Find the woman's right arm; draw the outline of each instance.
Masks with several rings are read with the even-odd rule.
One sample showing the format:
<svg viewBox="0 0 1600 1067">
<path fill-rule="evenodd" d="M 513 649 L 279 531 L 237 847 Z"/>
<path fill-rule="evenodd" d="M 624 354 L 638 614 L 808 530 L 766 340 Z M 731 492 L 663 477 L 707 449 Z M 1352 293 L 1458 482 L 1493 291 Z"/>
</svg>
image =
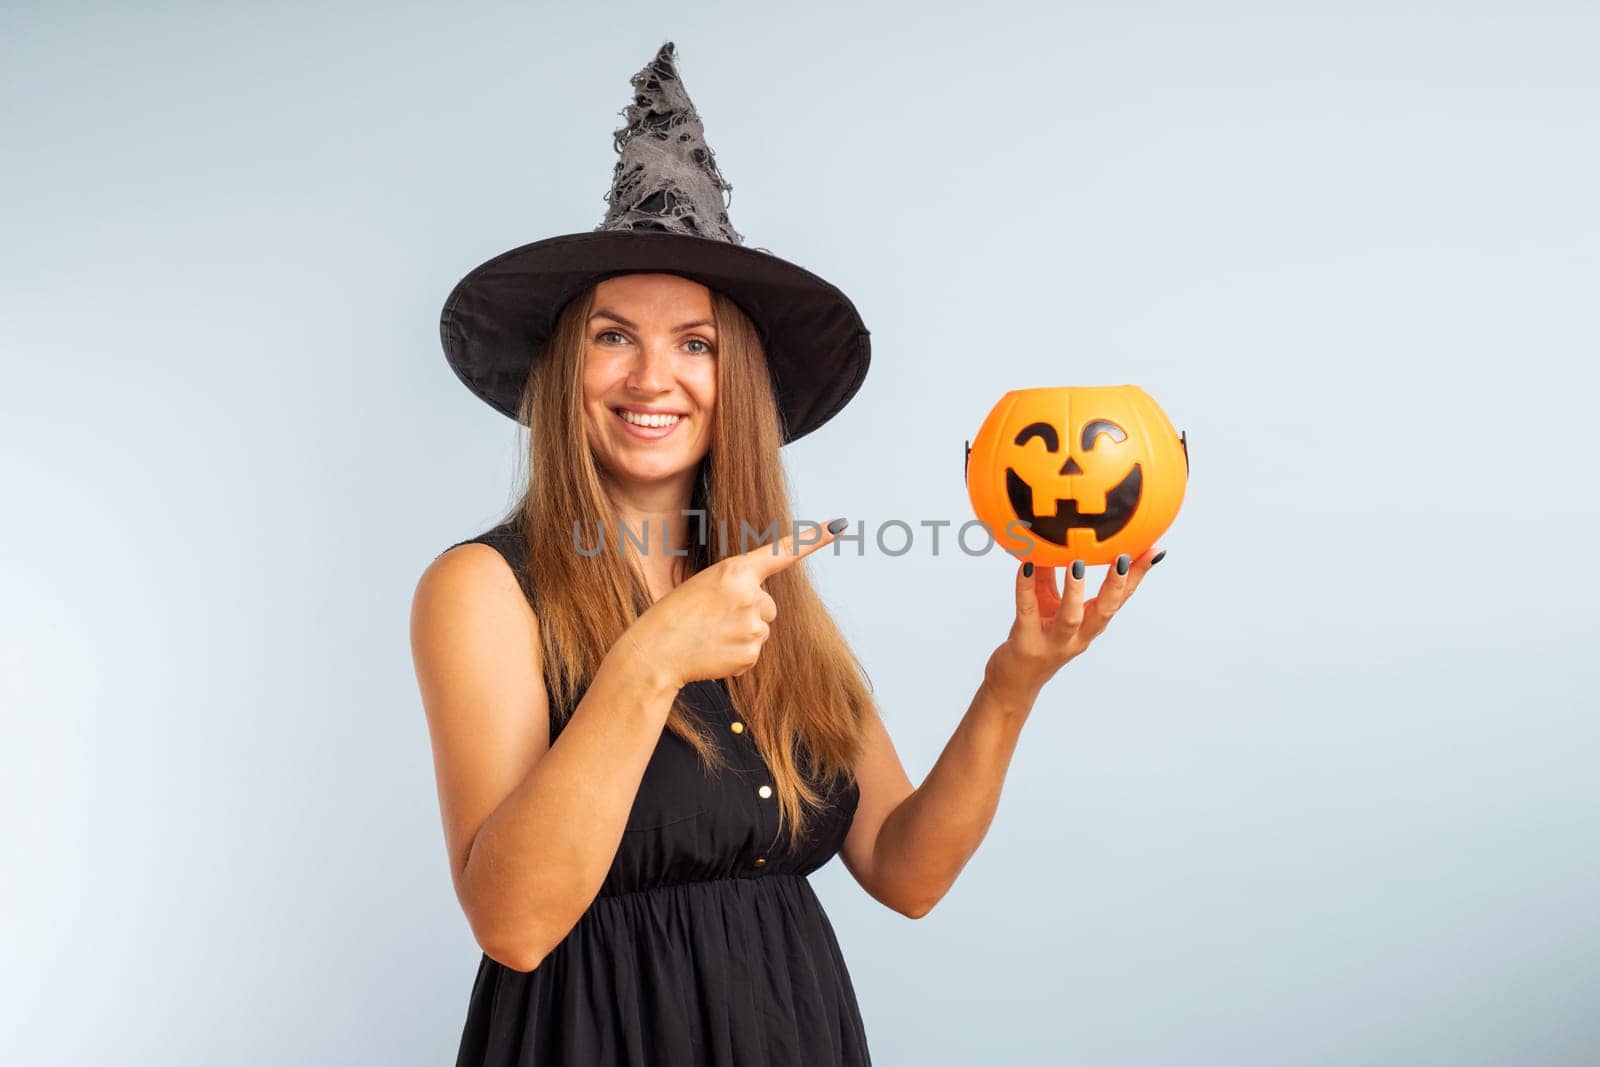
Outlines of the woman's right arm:
<svg viewBox="0 0 1600 1067">
<path fill-rule="evenodd" d="M 549 740 L 548 696 L 543 682 L 537 620 L 509 566 L 493 547 L 474 542 L 455 547 L 436 558 L 419 581 L 411 612 L 413 657 L 432 739 L 439 796 L 456 891 L 478 942 L 491 957 L 520 971 L 532 971 L 569 932 L 596 897 L 620 845 L 626 821 L 679 689 L 692 680 L 739 676 L 756 663 L 777 609 L 761 582 L 831 542 L 845 520 L 837 519 L 812 542 L 794 535 L 721 561 L 689 577 L 642 614 L 604 659 L 554 745 Z"/>
<path fill-rule="evenodd" d="M 442 553 L 421 576 L 414 597 L 410 624 L 413 658 L 431 738 L 439 798 L 455 889 L 477 942 L 489 956 L 518 971 L 531 971 L 566 936 L 596 897 L 614 858 L 645 771 L 681 684 L 638 652 L 633 641 L 620 641 L 606 657 L 555 743 L 549 741 L 548 694 L 544 685 L 536 617 L 509 566 L 493 547 L 473 542 Z"/>
</svg>

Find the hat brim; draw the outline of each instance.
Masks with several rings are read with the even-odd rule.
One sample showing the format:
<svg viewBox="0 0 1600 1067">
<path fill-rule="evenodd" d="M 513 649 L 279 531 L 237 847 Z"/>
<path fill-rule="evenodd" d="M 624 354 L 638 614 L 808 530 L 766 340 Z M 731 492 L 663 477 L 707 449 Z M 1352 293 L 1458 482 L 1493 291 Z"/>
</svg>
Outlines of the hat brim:
<svg viewBox="0 0 1600 1067">
<path fill-rule="evenodd" d="M 840 290 L 810 272 L 769 253 L 725 241 L 677 233 L 635 230 L 586 232 L 549 238 L 505 252 L 472 270 L 454 287 L 441 313 L 441 338 L 450 367 L 470 391 L 513 420 L 533 360 L 553 331 L 561 309 L 587 287 L 607 277 L 637 272 L 670 273 L 692 279 L 731 298 L 752 320 L 761 334 L 784 427 L 784 444 L 817 429 L 839 412 L 859 389 L 870 365 L 870 336 L 852 302 Z"/>
</svg>

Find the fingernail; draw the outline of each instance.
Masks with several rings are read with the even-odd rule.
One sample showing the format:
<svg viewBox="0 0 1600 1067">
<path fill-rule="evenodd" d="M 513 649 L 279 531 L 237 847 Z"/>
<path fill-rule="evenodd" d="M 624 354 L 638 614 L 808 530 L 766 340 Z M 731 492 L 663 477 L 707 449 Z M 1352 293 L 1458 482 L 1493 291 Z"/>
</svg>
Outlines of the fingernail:
<svg viewBox="0 0 1600 1067">
<path fill-rule="evenodd" d="M 1085 563 L 1081 560 L 1075 560 L 1072 565 L 1072 578 L 1080 580 L 1084 577 L 1085 569 Z"/>
<path fill-rule="evenodd" d="M 1161 561 L 1166 555 L 1167 551 L 1164 549 L 1151 558 L 1150 565 L 1152 567 Z"/>
<path fill-rule="evenodd" d="M 845 518 L 841 517 L 829 522 L 826 527 L 827 531 L 831 534 L 837 534 L 843 530 L 847 524 Z"/>
<path fill-rule="evenodd" d="M 1124 575 L 1127 573 L 1131 563 L 1131 555 L 1124 553 L 1118 556 L 1115 563 L 1117 575 Z"/>
<path fill-rule="evenodd" d="M 1030 562 L 1024 562 L 1022 569 L 1023 576 L 1026 578 L 1032 577 L 1034 572 L 1034 565 Z"/>
</svg>

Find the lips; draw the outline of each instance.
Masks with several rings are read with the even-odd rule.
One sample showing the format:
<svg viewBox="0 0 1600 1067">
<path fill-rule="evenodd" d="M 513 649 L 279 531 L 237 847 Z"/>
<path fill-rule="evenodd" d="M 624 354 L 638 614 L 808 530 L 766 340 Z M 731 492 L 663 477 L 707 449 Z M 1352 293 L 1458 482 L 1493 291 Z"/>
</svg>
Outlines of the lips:
<svg viewBox="0 0 1600 1067">
<path fill-rule="evenodd" d="M 668 425 L 684 417 L 684 413 L 676 411 L 627 408 L 614 408 L 617 414 L 635 425 L 655 426 Z"/>
<path fill-rule="evenodd" d="M 672 434 L 680 424 L 685 421 L 685 417 L 678 413 L 646 413 L 634 412 L 629 408 L 630 414 L 643 415 L 647 417 L 670 414 L 679 414 L 678 418 L 672 420 L 664 425 L 643 425 L 630 421 L 623 413 L 622 409 L 611 409 L 620 425 L 633 437 L 644 440 L 659 440 Z"/>
</svg>

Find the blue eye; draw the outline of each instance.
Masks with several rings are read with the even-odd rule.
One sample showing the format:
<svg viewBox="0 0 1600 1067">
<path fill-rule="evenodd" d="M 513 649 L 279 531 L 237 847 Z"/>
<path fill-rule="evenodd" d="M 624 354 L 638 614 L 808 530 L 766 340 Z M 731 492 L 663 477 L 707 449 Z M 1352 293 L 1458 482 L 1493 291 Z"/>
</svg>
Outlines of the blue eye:
<svg viewBox="0 0 1600 1067">
<path fill-rule="evenodd" d="M 714 350 L 712 346 L 704 340 L 699 338 L 692 338 L 686 343 L 693 344 L 698 344 L 704 346 L 697 354 L 711 354 Z"/>
<path fill-rule="evenodd" d="M 608 336 L 613 335 L 620 338 L 625 336 L 616 330 L 603 330 L 597 336 L 597 340 L 601 340 L 604 344 L 604 339 Z"/>
</svg>

